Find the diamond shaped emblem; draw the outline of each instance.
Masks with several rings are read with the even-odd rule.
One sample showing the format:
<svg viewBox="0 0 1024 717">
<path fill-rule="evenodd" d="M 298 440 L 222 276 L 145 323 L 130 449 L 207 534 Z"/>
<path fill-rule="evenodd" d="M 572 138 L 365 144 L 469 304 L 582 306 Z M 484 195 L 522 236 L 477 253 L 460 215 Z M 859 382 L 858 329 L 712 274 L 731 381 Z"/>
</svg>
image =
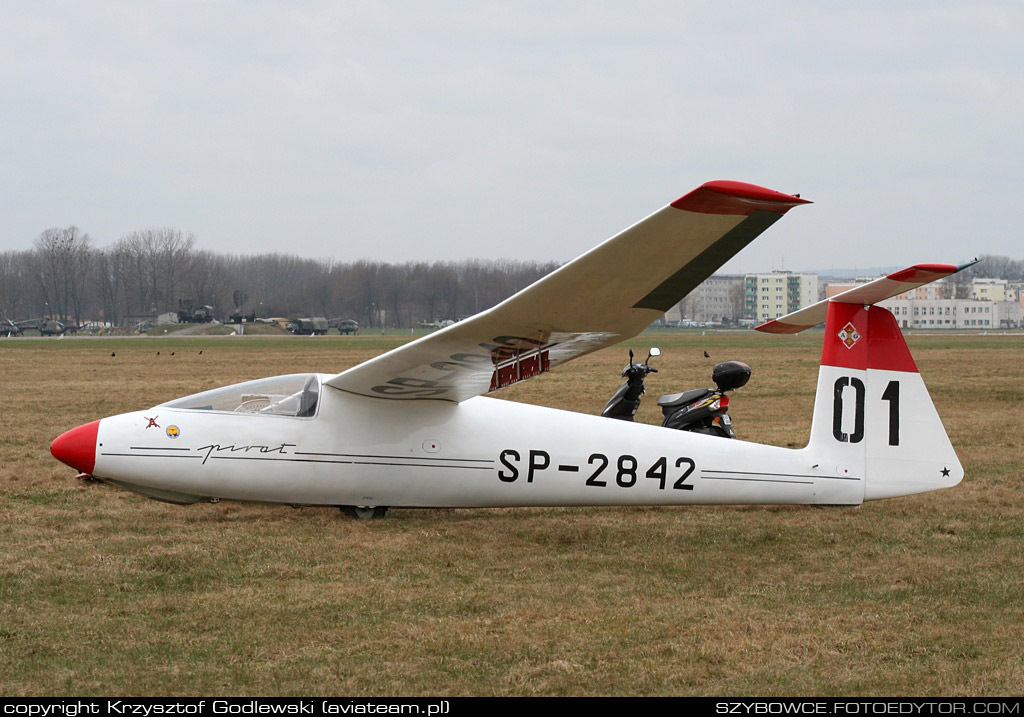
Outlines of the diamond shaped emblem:
<svg viewBox="0 0 1024 717">
<path fill-rule="evenodd" d="M 861 337 L 852 323 L 853 322 L 848 322 L 840 331 L 837 335 L 844 345 L 849 349 L 851 349 Z"/>
</svg>

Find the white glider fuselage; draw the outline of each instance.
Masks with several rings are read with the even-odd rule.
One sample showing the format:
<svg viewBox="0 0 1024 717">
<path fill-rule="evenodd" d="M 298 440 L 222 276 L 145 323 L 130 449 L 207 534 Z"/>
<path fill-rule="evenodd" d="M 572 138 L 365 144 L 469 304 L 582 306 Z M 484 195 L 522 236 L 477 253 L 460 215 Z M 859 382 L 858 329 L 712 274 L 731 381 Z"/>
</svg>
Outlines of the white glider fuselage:
<svg viewBox="0 0 1024 717">
<path fill-rule="evenodd" d="M 797 451 L 483 397 L 458 403 L 443 401 L 389 401 L 353 395 L 324 385 L 315 417 L 305 418 L 159 408 L 102 419 L 99 425 L 94 474 L 124 487 L 165 492 L 165 498 L 220 499 L 315 505 L 451 507 L 733 503 L 858 504 L 864 499 L 864 479 L 807 447 Z"/>
</svg>

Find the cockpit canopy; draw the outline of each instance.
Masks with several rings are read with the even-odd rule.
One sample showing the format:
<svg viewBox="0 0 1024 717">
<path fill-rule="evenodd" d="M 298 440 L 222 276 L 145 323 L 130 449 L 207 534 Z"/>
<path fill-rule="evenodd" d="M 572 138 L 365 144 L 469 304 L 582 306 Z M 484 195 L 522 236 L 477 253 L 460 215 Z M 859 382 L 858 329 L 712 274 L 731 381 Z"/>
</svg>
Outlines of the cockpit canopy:
<svg viewBox="0 0 1024 717">
<path fill-rule="evenodd" d="M 320 382 L 317 374 L 293 374 L 250 381 L 214 389 L 171 401 L 161 405 L 167 408 L 309 418 L 315 415 L 320 393 Z"/>
</svg>

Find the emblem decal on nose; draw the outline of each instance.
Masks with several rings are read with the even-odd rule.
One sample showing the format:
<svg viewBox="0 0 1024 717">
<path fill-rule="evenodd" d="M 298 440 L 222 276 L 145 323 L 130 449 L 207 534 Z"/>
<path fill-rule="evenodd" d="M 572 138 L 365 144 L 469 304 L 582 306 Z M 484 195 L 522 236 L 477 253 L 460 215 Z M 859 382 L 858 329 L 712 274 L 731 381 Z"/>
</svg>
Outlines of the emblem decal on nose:
<svg viewBox="0 0 1024 717">
<path fill-rule="evenodd" d="M 146 429 L 153 427 L 161 428 L 156 422 L 158 415 L 151 418 L 143 416 L 148 422 Z"/>
<path fill-rule="evenodd" d="M 180 434 L 180 430 L 178 426 L 174 425 L 169 425 L 166 429 L 166 434 L 169 438 L 174 439 L 178 438 Z"/>
</svg>

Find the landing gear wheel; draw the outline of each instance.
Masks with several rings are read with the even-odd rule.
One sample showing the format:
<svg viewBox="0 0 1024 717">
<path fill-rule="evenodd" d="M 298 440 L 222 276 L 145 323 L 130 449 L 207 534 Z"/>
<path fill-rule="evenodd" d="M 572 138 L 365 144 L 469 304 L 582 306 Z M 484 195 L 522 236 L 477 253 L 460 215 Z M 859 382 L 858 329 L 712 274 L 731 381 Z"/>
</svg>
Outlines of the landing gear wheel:
<svg viewBox="0 0 1024 717">
<path fill-rule="evenodd" d="M 347 516 L 359 520 L 381 519 L 385 517 L 389 508 L 386 506 L 340 506 L 340 510 Z"/>
</svg>

